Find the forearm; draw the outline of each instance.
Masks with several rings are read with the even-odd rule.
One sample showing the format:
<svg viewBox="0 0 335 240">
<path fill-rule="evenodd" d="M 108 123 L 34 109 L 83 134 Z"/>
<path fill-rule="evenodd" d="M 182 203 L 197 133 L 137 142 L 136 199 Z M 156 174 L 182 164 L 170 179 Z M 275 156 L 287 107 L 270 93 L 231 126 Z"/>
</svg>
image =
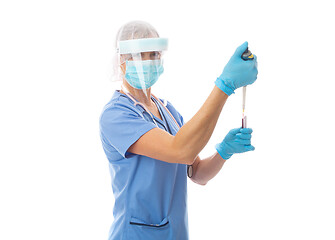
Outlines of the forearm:
<svg viewBox="0 0 335 240">
<path fill-rule="evenodd" d="M 213 132 L 223 107 L 228 97 L 225 93 L 215 86 L 211 93 L 205 102 L 196 114 L 185 124 L 183 126 L 174 137 L 174 142 L 176 149 L 180 149 L 180 150 L 185 157 L 192 160 L 191 165 L 196 157 L 205 146 L 209 140 Z"/>
<path fill-rule="evenodd" d="M 191 179 L 195 182 L 204 185 L 210 180 L 216 176 L 218 172 L 219 172 L 226 161 L 216 152 L 211 156 L 202 160 L 198 159 L 193 165 L 193 175 Z"/>
</svg>

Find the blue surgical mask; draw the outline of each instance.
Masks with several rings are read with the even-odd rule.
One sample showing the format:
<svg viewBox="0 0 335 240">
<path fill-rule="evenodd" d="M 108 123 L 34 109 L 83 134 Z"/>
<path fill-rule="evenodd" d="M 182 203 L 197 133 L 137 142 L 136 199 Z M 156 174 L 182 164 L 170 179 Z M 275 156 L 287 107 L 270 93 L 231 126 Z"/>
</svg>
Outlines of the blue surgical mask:
<svg viewBox="0 0 335 240">
<path fill-rule="evenodd" d="M 145 60 L 143 61 L 126 61 L 126 70 L 125 77 L 128 83 L 133 87 L 137 89 L 145 89 L 149 88 L 154 85 L 157 81 L 160 75 L 163 73 L 164 69 L 161 60 Z"/>
</svg>

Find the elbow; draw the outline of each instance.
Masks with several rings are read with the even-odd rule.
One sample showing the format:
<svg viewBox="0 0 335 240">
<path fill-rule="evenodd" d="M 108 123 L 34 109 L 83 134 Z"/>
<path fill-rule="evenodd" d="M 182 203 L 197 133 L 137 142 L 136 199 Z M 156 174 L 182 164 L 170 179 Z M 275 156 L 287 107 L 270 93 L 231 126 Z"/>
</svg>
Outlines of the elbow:
<svg viewBox="0 0 335 240">
<path fill-rule="evenodd" d="M 194 157 L 189 157 L 189 159 L 188 157 L 186 161 L 185 159 L 186 163 L 185 164 L 189 165 L 193 165 L 194 161 L 195 163 L 196 157 L 192 158 Z"/>
<path fill-rule="evenodd" d="M 180 161 L 182 164 L 191 165 L 195 162 L 197 155 L 195 156 L 189 154 L 185 154 L 185 152 L 181 153 L 178 155 L 181 157 L 180 160 Z"/>
<path fill-rule="evenodd" d="M 208 183 L 206 182 L 198 182 L 200 183 L 196 183 L 202 186 L 204 186 Z"/>
<path fill-rule="evenodd" d="M 192 165 L 195 161 L 198 154 L 195 154 L 193 150 L 192 152 L 192 149 L 189 149 L 181 144 L 178 144 L 175 142 L 172 143 L 171 150 L 172 148 L 175 156 L 175 160 L 176 158 L 178 162 L 179 163 L 187 165 Z"/>
<path fill-rule="evenodd" d="M 200 181 L 193 178 L 190 179 L 195 183 L 199 185 L 204 186 L 207 184 L 207 181 Z"/>
<path fill-rule="evenodd" d="M 188 151 L 184 148 L 183 147 L 179 148 L 174 147 L 174 158 L 178 160 L 176 161 L 181 164 L 190 165 L 192 165 L 196 159 L 197 155 L 195 156 L 189 151 Z"/>
</svg>

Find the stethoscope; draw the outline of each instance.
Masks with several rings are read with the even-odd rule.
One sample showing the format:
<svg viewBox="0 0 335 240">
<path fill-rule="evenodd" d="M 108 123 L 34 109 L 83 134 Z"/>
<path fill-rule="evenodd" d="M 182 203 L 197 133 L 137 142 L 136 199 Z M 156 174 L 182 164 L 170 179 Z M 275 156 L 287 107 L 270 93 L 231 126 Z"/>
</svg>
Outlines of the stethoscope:
<svg viewBox="0 0 335 240">
<path fill-rule="evenodd" d="M 136 100 L 134 96 L 132 96 L 125 85 L 123 83 L 121 86 L 122 91 L 134 102 L 134 106 L 136 107 L 138 105 L 142 107 L 150 116 L 153 121 L 157 127 L 159 127 L 158 126 L 152 114 L 147 108 L 144 104 Z M 163 104 L 162 101 L 153 94 L 151 92 L 151 94 L 156 101 L 161 103 L 161 107 L 162 105 L 166 111 L 170 116 L 173 121 L 177 131 L 181 128 L 173 116 L 170 112 L 165 105 L 167 104 Z M 187 170 L 187 174 L 190 179 L 193 175 L 193 167 L 192 165 L 188 165 Z"/>
</svg>

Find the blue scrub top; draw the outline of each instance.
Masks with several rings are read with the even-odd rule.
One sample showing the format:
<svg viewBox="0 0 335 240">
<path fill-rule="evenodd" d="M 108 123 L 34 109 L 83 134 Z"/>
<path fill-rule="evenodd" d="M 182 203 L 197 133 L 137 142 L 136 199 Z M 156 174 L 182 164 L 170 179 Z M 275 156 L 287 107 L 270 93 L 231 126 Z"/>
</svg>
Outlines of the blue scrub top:
<svg viewBox="0 0 335 240">
<path fill-rule="evenodd" d="M 148 113 L 140 105 L 134 106 L 132 101 L 125 95 L 116 90 L 112 98 L 105 106 L 100 117 L 100 135 L 104 151 L 108 159 L 115 202 L 113 212 L 114 220 L 109 232 L 109 239 L 140 240 L 188 240 L 187 188 L 187 164 L 169 163 L 141 155 L 133 154 L 127 151 L 129 147 L 148 131 L 156 127 Z M 152 97 L 158 108 L 164 121 L 154 116 L 158 126 L 174 136 L 178 131 L 173 120 L 161 104 Z M 184 124 L 183 119 L 179 112 L 168 101 L 166 106 L 180 126 Z"/>
</svg>

